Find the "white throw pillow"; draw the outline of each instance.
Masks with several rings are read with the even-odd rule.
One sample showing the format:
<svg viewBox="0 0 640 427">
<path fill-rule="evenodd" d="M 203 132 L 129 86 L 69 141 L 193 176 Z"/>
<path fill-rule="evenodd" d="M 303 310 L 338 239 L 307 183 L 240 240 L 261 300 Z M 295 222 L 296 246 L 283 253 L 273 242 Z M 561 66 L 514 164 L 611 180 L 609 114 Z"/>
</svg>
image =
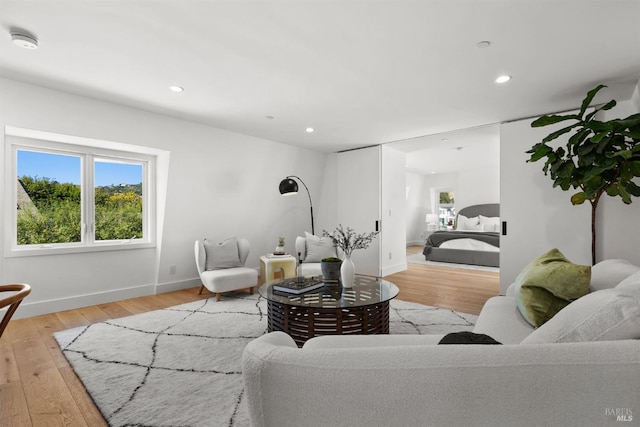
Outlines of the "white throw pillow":
<svg viewBox="0 0 640 427">
<path fill-rule="evenodd" d="M 456 229 L 462 231 L 464 230 L 477 231 L 481 230 L 481 226 L 479 221 L 479 217 L 472 217 L 470 218 L 463 215 L 457 215 Z"/>
<path fill-rule="evenodd" d="M 205 238 L 203 242 L 206 254 L 206 270 L 214 270 L 237 267 L 242 267 L 242 264 L 240 260 L 238 246 L 236 237 L 231 237 L 217 243 L 214 243 Z"/>
<path fill-rule="evenodd" d="M 588 294 L 576 300 L 558 312 L 555 316 L 538 328 L 523 340 L 520 344 L 530 344 L 619 340 L 640 338 L 640 293 L 626 291 L 617 289 L 605 289 Z"/>
<path fill-rule="evenodd" d="M 640 270 L 620 282 L 615 288 L 615 289 L 634 292 L 640 292 Z"/>
<path fill-rule="evenodd" d="M 500 217 L 487 217 L 479 214 L 479 222 L 481 226 L 483 231 L 488 232 L 500 232 Z"/>
<path fill-rule="evenodd" d="M 621 259 L 607 259 L 594 264 L 591 271 L 591 277 L 590 288 L 591 292 L 600 290 L 613 288 L 629 277 L 640 271 L 640 267 L 636 266 L 625 260 Z"/>
<path fill-rule="evenodd" d="M 306 232 L 305 231 L 306 247 L 306 256 L 304 260 L 305 263 L 319 263 L 324 258 L 333 257 L 337 257 L 336 247 L 333 241 L 330 237 L 319 237 Z"/>
</svg>

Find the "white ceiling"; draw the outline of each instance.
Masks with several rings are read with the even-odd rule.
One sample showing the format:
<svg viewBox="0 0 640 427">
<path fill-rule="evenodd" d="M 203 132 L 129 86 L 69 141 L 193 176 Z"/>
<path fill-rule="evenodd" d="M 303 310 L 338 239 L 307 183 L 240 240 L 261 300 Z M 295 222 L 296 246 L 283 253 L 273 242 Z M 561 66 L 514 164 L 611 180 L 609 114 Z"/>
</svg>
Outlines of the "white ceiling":
<svg viewBox="0 0 640 427">
<path fill-rule="evenodd" d="M 380 0 L 376 1 L 336 0 L 0 0 L 0 72 L 2 76 L 174 116 L 266 139 L 328 152 L 395 141 L 575 108 L 589 89 L 602 82 L 610 86 L 597 101 L 629 99 L 640 77 L 640 0 Z M 12 29 L 28 30 L 39 39 L 40 48 L 32 52 L 12 45 L 9 34 Z M 514 76 L 511 82 L 498 86 L 493 80 L 502 73 Z M 179 94 L 167 90 L 171 84 L 185 87 Z M 492 46 L 482 49 L 475 45 L 486 39 Z M 310 126 L 316 129 L 312 134 L 304 132 Z"/>
</svg>

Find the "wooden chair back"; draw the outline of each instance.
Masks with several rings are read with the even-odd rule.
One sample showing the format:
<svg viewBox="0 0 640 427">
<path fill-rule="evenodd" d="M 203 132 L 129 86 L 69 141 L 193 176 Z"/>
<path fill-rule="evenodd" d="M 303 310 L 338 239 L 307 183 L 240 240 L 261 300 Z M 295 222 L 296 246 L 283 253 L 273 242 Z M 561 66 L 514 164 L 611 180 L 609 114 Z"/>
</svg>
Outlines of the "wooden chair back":
<svg viewBox="0 0 640 427">
<path fill-rule="evenodd" d="M 0 285 L 0 293 L 9 292 L 13 293 L 7 297 L 0 299 L 0 309 L 8 307 L 6 312 L 0 323 L 0 337 L 1 337 L 11 318 L 21 302 L 31 291 L 30 285 L 24 284 L 10 284 L 6 285 Z"/>
</svg>

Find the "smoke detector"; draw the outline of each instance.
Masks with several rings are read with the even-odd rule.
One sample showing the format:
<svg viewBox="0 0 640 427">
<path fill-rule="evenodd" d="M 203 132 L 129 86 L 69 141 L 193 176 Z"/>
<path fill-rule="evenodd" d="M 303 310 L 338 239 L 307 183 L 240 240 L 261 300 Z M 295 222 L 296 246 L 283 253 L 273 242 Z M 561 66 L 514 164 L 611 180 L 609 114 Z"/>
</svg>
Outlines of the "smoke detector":
<svg viewBox="0 0 640 427">
<path fill-rule="evenodd" d="M 26 33 L 12 32 L 11 37 L 14 44 L 20 47 L 27 49 L 34 50 L 38 48 L 38 40 L 34 37 Z"/>
</svg>

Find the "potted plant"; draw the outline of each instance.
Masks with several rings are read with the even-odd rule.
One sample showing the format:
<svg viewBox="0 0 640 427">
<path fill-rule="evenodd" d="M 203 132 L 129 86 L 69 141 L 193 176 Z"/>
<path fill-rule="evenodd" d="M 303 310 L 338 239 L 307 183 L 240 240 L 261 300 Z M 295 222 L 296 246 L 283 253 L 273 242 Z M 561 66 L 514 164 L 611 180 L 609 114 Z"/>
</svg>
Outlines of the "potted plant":
<svg viewBox="0 0 640 427">
<path fill-rule="evenodd" d="M 285 242 L 285 238 L 282 236 L 280 236 L 278 241 L 278 245 L 275 249 L 274 254 L 277 255 L 281 255 L 285 254 L 285 248 L 284 250 Z"/>
<path fill-rule="evenodd" d="M 341 267 L 341 278 L 342 286 L 348 288 L 352 287 L 355 277 L 355 267 L 351 259 L 352 251 L 359 249 L 366 249 L 379 232 L 377 231 L 366 233 L 356 233 L 353 229 L 349 227 L 345 230 L 341 224 L 331 233 L 323 229 L 323 236 L 331 238 L 336 246 L 344 252 L 344 258 Z"/>
<path fill-rule="evenodd" d="M 323 277 L 323 282 L 340 282 L 340 269 L 342 264 L 342 260 L 338 258 L 334 257 L 328 257 L 321 260 L 321 269 Z"/>
<path fill-rule="evenodd" d="M 554 186 L 566 191 L 571 188 L 579 190 L 570 197 L 572 205 L 579 205 L 587 201 L 591 204 L 592 264 L 596 263 L 596 212 L 601 196 L 606 194 L 612 197 L 620 197 L 625 204 L 631 204 L 631 196 L 640 196 L 640 188 L 633 180 L 640 176 L 640 114 L 634 114 L 624 119 L 614 119 L 604 122 L 595 119 L 597 112 L 612 109 L 617 103 L 614 99 L 586 113 L 588 108 L 597 92 L 606 86 L 601 84 L 587 93 L 577 114 L 552 115 L 544 115 L 534 121 L 530 126 L 537 127 L 551 125 L 564 121 L 573 121 L 574 123 L 550 134 L 525 153 L 532 155 L 526 162 L 535 162 L 545 158 L 543 169 L 545 175 L 550 175 Z M 548 143 L 556 138 L 573 131 L 565 146 L 552 147 Z"/>
</svg>

